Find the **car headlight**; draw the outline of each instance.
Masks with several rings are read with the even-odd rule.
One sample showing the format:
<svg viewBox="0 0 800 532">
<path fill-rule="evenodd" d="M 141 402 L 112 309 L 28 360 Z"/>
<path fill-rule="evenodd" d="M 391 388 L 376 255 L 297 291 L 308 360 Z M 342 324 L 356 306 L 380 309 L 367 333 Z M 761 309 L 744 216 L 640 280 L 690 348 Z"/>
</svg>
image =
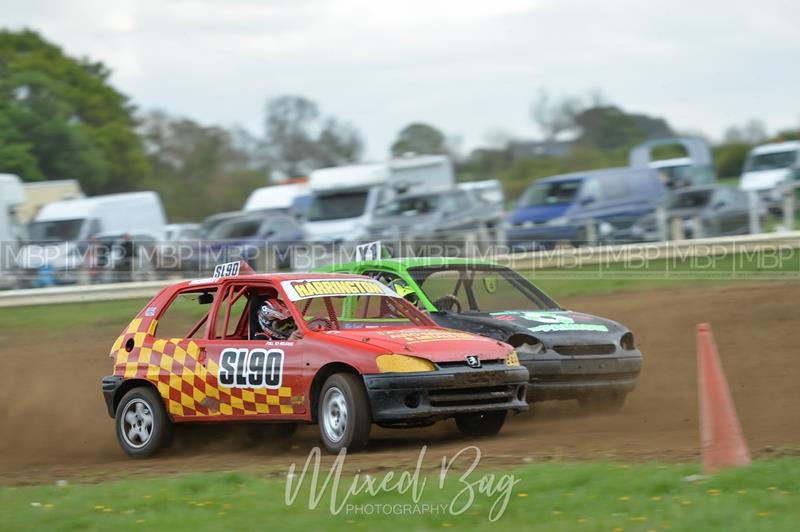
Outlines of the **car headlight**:
<svg viewBox="0 0 800 532">
<path fill-rule="evenodd" d="M 387 354 L 378 356 L 376 360 L 377 367 L 381 373 L 396 373 L 419 372 L 429 372 L 437 370 L 435 365 L 428 360 L 421 358 L 407 355 L 397 354 Z"/>
<path fill-rule="evenodd" d="M 621 347 L 626 350 L 634 350 L 635 346 L 633 334 L 631 332 L 627 332 L 621 336 L 620 343 Z"/>
<path fill-rule="evenodd" d="M 506 365 L 509 366 L 520 366 L 520 364 L 516 351 L 513 351 L 507 356 L 506 361 Z"/>
<path fill-rule="evenodd" d="M 537 354 L 543 351 L 544 347 L 542 343 L 535 340 L 529 343 L 527 342 L 520 345 L 515 348 L 515 354 L 532 356 Z"/>
<path fill-rule="evenodd" d="M 563 226 L 568 224 L 569 223 L 569 219 L 568 218 L 564 216 L 559 216 L 561 217 L 556 217 L 551 219 L 546 222 L 546 225 L 551 226 Z"/>
</svg>

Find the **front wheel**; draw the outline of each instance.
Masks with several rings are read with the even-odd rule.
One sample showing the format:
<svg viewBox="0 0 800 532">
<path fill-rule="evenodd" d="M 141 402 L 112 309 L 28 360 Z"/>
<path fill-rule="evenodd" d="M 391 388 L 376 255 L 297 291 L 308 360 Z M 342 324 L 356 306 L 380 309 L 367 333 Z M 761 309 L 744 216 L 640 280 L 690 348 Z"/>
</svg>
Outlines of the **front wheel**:
<svg viewBox="0 0 800 532">
<path fill-rule="evenodd" d="M 368 398 L 362 382 L 356 375 L 345 373 L 339 373 L 331 376 L 327 379 L 321 389 L 318 407 L 318 421 L 322 440 L 327 450 L 333 453 L 337 453 L 345 447 L 348 451 L 356 451 L 362 449 L 367 444 L 371 427 L 371 411 Z"/>
<path fill-rule="evenodd" d="M 132 389 L 125 394 L 118 405 L 115 416 L 116 434 L 121 447 L 131 458 L 146 458 L 152 456 L 168 441 L 172 426 L 164 407 L 162 399 L 154 389 L 145 387 L 138 387 Z"/>
<path fill-rule="evenodd" d="M 498 411 L 479 413 L 461 414 L 455 416 L 456 425 L 461 433 L 466 436 L 471 437 L 492 436 L 497 434 L 501 429 L 505 421 L 508 412 L 504 410 Z"/>
</svg>

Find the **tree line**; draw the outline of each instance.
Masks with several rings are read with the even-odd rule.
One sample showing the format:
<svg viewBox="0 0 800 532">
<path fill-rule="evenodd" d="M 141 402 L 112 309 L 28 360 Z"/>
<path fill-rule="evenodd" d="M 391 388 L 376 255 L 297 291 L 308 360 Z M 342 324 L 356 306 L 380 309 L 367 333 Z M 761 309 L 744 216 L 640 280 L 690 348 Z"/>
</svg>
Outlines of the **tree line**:
<svg viewBox="0 0 800 532">
<path fill-rule="evenodd" d="M 111 71 L 106 65 L 87 58 L 72 58 L 33 30 L 0 31 L 0 172 L 15 173 L 27 181 L 77 179 L 88 194 L 150 189 L 160 192 L 171 221 L 198 220 L 210 214 L 240 208 L 250 191 L 271 181 L 307 175 L 314 169 L 361 161 L 364 142 L 355 127 L 323 112 L 316 103 L 300 95 L 284 95 L 266 100 L 262 133 L 258 136 L 238 127 L 227 128 L 204 124 L 160 110 L 141 111 L 109 82 Z M 542 90 L 533 99 L 530 118 L 542 133 L 542 153 L 524 151 L 525 144 L 502 132 L 494 134 L 487 146 L 462 155 L 456 142 L 431 124 L 416 121 L 403 128 L 390 148 L 391 154 L 447 154 L 454 158 L 459 180 L 499 178 L 511 198 L 536 178 L 565 172 L 627 164 L 628 149 L 642 140 L 677 134 L 664 118 L 629 112 L 607 102 L 601 94 L 555 99 Z M 737 176 L 747 152 L 753 145 L 770 139 L 760 121 L 752 121 L 739 128 L 729 128 L 722 143 L 713 148 L 719 176 Z M 781 138 L 798 138 L 797 131 L 780 133 Z M 562 153 L 552 152 L 561 145 Z"/>
</svg>

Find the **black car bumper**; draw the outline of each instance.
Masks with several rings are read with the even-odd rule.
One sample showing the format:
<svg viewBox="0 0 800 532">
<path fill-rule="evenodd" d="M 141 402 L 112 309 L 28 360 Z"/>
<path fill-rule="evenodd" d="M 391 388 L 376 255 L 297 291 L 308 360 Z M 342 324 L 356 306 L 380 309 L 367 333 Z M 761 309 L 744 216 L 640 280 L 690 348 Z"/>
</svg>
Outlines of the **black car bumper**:
<svg viewBox="0 0 800 532">
<path fill-rule="evenodd" d="M 475 369 L 465 366 L 441 368 L 434 372 L 397 374 L 383 374 L 365 375 L 364 380 L 371 406 L 373 419 L 378 425 L 422 425 L 463 413 L 474 413 L 503 410 L 526 410 L 528 406 L 525 395 L 529 374 L 525 367 L 509 367 L 504 365 Z"/>
<path fill-rule="evenodd" d="M 118 389 L 122 384 L 124 382 L 122 377 L 116 376 L 107 376 L 102 378 L 102 390 L 108 413 L 111 418 L 115 417 L 115 396 Z"/>
<path fill-rule="evenodd" d="M 530 379 L 528 387 L 528 400 L 575 399 L 596 393 L 616 392 L 627 393 L 634 389 L 638 381 L 642 365 L 642 358 L 638 350 L 621 355 L 607 355 L 572 357 L 563 357 L 556 354 L 552 357 L 537 357 L 531 360 L 525 360 L 520 357 L 520 362 L 530 371 Z"/>
</svg>

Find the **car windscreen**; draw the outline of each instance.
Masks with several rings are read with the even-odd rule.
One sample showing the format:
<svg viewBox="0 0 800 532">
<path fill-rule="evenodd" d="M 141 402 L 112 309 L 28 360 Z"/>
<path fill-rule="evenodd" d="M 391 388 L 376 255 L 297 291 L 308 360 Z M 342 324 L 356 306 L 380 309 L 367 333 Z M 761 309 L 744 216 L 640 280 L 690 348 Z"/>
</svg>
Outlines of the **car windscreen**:
<svg viewBox="0 0 800 532">
<path fill-rule="evenodd" d="M 305 298 L 294 303 L 306 323 L 311 329 L 330 330 L 342 330 L 429 326 L 434 324 L 427 317 L 401 298 L 382 295 L 360 295 L 356 296 L 325 296 Z"/>
<path fill-rule="evenodd" d="M 56 241 L 60 242 L 77 240 L 80 236 L 81 229 L 84 223 L 85 219 L 73 219 L 71 220 L 45 221 L 33 222 L 28 226 L 28 236 L 31 241 Z"/>
<path fill-rule="evenodd" d="M 708 204 L 713 193 L 713 190 L 696 190 L 677 193 L 672 196 L 669 202 L 669 208 L 673 209 L 682 208 L 690 208 L 703 207 Z"/>
<path fill-rule="evenodd" d="M 555 302 L 518 273 L 508 268 L 485 265 L 466 265 L 425 266 L 409 268 L 409 273 L 431 302 L 438 308 L 445 308 L 456 311 L 460 308 L 462 312 L 477 312 L 482 313 L 509 310 L 541 310 L 559 308 Z M 447 304 L 454 299 L 458 301 L 457 305 Z"/>
<path fill-rule="evenodd" d="M 745 172 L 750 172 L 788 168 L 794 165 L 797 161 L 798 153 L 796 149 L 791 151 L 785 151 L 752 155 L 747 160 L 745 167 Z"/>
<path fill-rule="evenodd" d="M 528 188 L 522 196 L 520 200 L 520 206 L 527 207 L 556 204 L 571 203 L 575 200 L 584 180 L 576 179 L 574 180 L 564 180 L 552 182 L 540 183 L 536 183 Z"/>
<path fill-rule="evenodd" d="M 308 207 L 307 216 L 307 221 L 323 221 L 355 218 L 364 214 L 368 197 L 368 190 L 319 195 L 313 195 Z"/>
<path fill-rule="evenodd" d="M 441 197 L 437 195 L 432 195 L 428 196 L 421 196 L 398 198 L 392 200 L 384 204 L 377 210 L 377 214 L 384 216 L 413 216 L 429 214 L 436 211 L 441 201 Z"/>
</svg>

